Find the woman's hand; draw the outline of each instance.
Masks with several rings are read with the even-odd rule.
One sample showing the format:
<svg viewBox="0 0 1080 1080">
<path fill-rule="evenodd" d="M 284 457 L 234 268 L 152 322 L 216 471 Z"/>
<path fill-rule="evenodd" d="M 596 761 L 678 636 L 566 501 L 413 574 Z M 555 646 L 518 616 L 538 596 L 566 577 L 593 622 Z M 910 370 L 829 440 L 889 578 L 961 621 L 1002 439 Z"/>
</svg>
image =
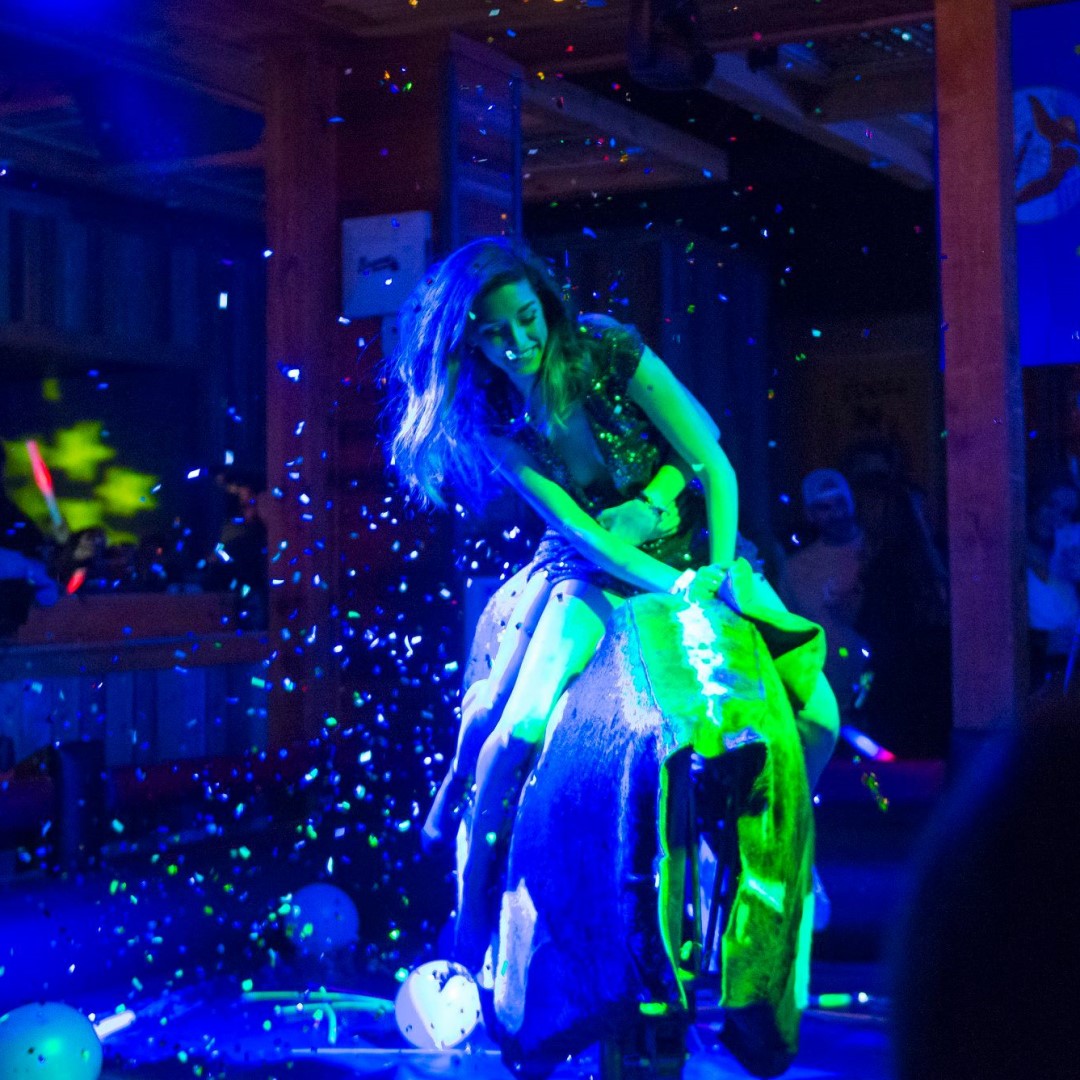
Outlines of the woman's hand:
<svg viewBox="0 0 1080 1080">
<path fill-rule="evenodd" d="M 702 603 L 716 598 L 717 594 L 727 575 L 730 568 L 727 564 L 711 564 L 694 571 L 685 571 L 671 592 L 692 603 Z"/>
<path fill-rule="evenodd" d="M 633 499 L 601 511 L 597 518 L 598 523 L 614 536 L 633 547 L 638 547 L 649 541 L 672 535 L 677 532 L 681 522 L 677 506 L 673 503 L 660 513 L 652 506 L 641 499 Z"/>
</svg>

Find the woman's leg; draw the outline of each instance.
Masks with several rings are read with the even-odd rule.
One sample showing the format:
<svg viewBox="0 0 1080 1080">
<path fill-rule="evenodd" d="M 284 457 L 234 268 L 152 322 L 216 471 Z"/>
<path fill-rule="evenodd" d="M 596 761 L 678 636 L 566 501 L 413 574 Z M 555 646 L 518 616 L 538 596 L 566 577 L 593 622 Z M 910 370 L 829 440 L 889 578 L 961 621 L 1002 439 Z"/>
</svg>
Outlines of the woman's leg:
<svg viewBox="0 0 1080 1080">
<path fill-rule="evenodd" d="M 548 720 L 569 681 L 582 671 L 595 652 L 609 618 L 619 599 L 584 581 L 564 581 L 553 587 L 523 658 L 518 675 L 494 732 L 485 740 L 477 762 L 477 793 L 466 861 L 461 873 L 461 895 L 456 931 L 455 950 L 460 961 L 476 969 L 482 961 L 492 923 L 488 903 L 494 865 L 510 829 L 526 773 L 544 737 Z"/>
<path fill-rule="evenodd" d="M 472 780 L 481 747 L 496 725 L 515 683 L 521 663 L 547 600 L 551 587 L 544 572 L 538 572 L 527 580 L 513 608 L 488 677 L 474 682 L 466 689 L 461 706 L 461 719 L 455 753 L 421 829 L 421 842 L 426 851 L 452 838 L 456 831 L 457 812 Z"/>
<path fill-rule="evenodd" d="M 810 790 L 813 791 L 835 748 L 839 733 L 840 724 L 839 707 L 833 691 L 823 672 L 818 675 L 816 685 L 805 705 L 796 712 L 796 723 L 804 751 L 805 764 Z"/>
</svg>

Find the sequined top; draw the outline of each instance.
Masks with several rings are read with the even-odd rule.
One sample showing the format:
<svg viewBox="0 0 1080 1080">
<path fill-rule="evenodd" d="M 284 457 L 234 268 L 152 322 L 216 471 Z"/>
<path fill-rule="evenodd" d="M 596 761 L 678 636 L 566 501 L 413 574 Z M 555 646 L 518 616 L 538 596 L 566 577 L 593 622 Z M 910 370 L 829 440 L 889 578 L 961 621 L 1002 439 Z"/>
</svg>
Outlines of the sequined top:
<svg viewBox="0 0 1080 1080">
<path fill-rule="evenodd" d="M 641 360 L 644 344 L 637 330 L 601 315 L 581 317 L 579 331 L 587 340 L 591 372 L 590 384 L 581 404 L 607 473 L 603 480 L 584 486 L 577 482 L 561 456 L 543 434 L 525 421 L 505 428 L 506 436 L 530 454 L 544 475 L 568 492 L 591 516 L 636 496 L 653 478 L 672 452 L 670 444 L 629 394 L 629 384 Z M 672 566 L 682 568 L 707 562 L 708 549 L 704 501 L 698 485 L 694 484 L 678 500 L 681 524 L 677 533 L 641 545 L 643 551 Z"/>
</svg>

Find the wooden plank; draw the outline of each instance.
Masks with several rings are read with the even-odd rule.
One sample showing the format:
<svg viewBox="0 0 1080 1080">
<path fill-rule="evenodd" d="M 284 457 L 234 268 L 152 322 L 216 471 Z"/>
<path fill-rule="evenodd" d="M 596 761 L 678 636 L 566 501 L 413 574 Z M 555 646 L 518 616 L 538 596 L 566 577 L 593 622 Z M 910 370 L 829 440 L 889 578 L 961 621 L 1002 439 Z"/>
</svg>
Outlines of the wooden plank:
<svg viewBox="0 0 1080 1080">
<path fill-rule="evenodd" d="M 170 254 L 169 298 L 171 345 L 180 348 L 196 348 L 199 340 L 200 317 L 198 283 L 199 258 L 196 248 L 185 243 L 172 247 Z"/>
<path fill-rule="evenodd" d="M 238 169 L 263 168 L 264 154 L 262 144 L 248 148 L 224 151 L 193 157 L 131 162 L 118 165 L 107 166 L 104 171 L 111 177 L 161 176 L 207 169 Z"/>
<path fill-rule="evenodd" d="M 523 110 L 549 116 L 565 129 L 615 140 L 613 154 L 628 147 L 644 147 L 660 157 L 697 175 L 708 173 L 711 180 L 726 180 L 728 175 L 728 160 L 725 152 L 710 144 L 569 83 L 531 78 L 525 80 L 522 86 Z"/>
<path fill-rule="evenodd" d="M 205 352 L 194 347 L 184 348 L 148 342 L 130 341 L 121 342 L 93 333 L 63 331 L 50 327 L 0 323 L 0 346 L 7 354 L 5 359 L 9 366 L 5 373 L 23 370 L 39 373 L 43 368 L 41 356 L 48 356 L 50 374 L 84 373 L 88 367 L 108 362 L 129 364 L 143 368 L 174 369 L 199 369 L 207 362 Z"/>
<path fill-rule="evenodd" d="M 132 764 L 134 760 L 135 703 L 134 698 L 135 679 L 131 673 L 114 673 L 104 678 L 106 719 L 105 728 L 105 759 L 107 767 L 112 768 L 118 766 Z"/>
<path fill-rule="evenodd" d="M 188 667 L 209 667 L 233 664 L 259 664 L 270 652 L 265 633 L 247 633 L 234 635 L 191 637 L 187 636 L 125 642 L 71 643 L 58 645 L 0 646 L 0 681 L 37 680 L 71 674 L 100 676 L 117 672 L 150 670 L 170 667 L 180 660 Z"/>
<path fill-rule="evenodd" d="M 945 361 L 945 403 L 953 658 L 954 728 L 962 732 L 984 731 L 1015 722 L 1026 689 L 1027 653 L 1024 553 L 1024 491 L 1023 420 L 1018 353 L 1010 52 L 1010 5 L 1004 0 L 938 0 L 935 8 L 939 158 L 939 192 Z"/>
<path fill-rule="evenodd" d="M 114 175 L 86 152 L 75 152 L 72 148 L 54 146 L 8 129 L 0 129 L 0 158 L 18 163 L 20 172 L 63 182 L 66 186 L 76 184 L 85 189 L 138 200 L 156 202 L 167 201 L 171 209 L 181 207 L 198 213 L 231 218 L 253 224 L 262 223 L 261 195 L 237 183 L 225 188 L 219 186 L 208 188 L 201 173 L 178 177 L 174 184 L 166 186 L 154 177 Z"/>
<path fill-rule="evenodd" d="M 226 752 L 235 755 L 266 748 L 268 744 L 267 711 L 267 694 L 260 684 L 263 671 L 256 667 L 233 666 L 225 669 L 227 681 L 226 688 L 229 720 Z"/>
<path fill-rule="evenodd" d="M 337 64 L 316 43 L 285 39 L 268 42 L 263 50 L 266 81 L 266 178 L 268 247 L 274 253 L 267 261 L 267 479 L 272 498 L 267 515 L 270 568 L 270 630 L 276 652 L 272 666 L 270 738 L 274 747 L 315 736 L 323 718 L 335 709 L 341 672 L 330 650 L 333 634 L 330 610 L 338 594 L 337 521 L 330 464 L 337 458 L 334 419 L 333 330 L 338 312 L 339 234 L 337 194 L 337 146 L 331 117 L 337 115 Z"/>
<path fill-rule="evenodd" d="M 227 592 L 183 593 L 110 593 L 64 596 L 52 607 L 33 607 L 26 622 L 17 632 L 15 642 L 19 645 L 40 645 L 70 643 L 102 644 L 108 642 L 125 645 L 145 640 L 189 639 L 197 645 L 199 641 L 227 637 L 229 628 L 235 627 L 237 603 L 235 594 Z M 8 641 L 0 646 L 1 655 Z"/>
<path fill-rule="evenodd" d="M 58 240 L 60 249 L 58 271 L 59 277 L 57 327 L 63 332 L 73 334 L 84 333 L 87 320 L 87 230 L 84 223 L 68 215 L 57 215 Z"/>
<path fill-rule="evenodd" d="M 6 324 L 11 319 L 11 260 L 10 245 L 11 223 L 11 210 L 8 205 L 0 202 L 0 324 Z"/>
<path fill-rule="evenodd" d="M 23 706 L 24 682 L 0 682 L 0 740 L 10 740 L 15 761 L 19 761 L 23 734 Z"/>
<path fill-rule="evenodd" d="M 154 745 L 154 760 L 172 760 L 201 756 L 205 753 L 206 693 L 205 673 L 201 668 L 162 670 L 155 673 L 156 723 Z"/>
<path fill-rule="evenodd" d="M 522 71 L 493 49 L 484 48 L 456 34 L 450 38 L 447 86 L 447 123 L 444 135 L 446 167 L 444 213 L 440 238 L 450 250 L 480 236 L 502 234 L 521 235 L 522 225 L 522 160 L 521 127 Z"/>
<path fill-rule="evenodd" d="M 68 110 L 77 108 L 77 103 L 71 95 L 64 93 L 48 93 L 40 92 L 18 94 L 14 97 L 0 102 L 0 119 L 18 117 L 56 110 Z"/>
<path fill-rule="evenodd" d="M 230 3 L 227 10 L 219 11 L 221 30 L 214 38 L 202 33 L 189 42 L 160 35 L 169 45 L 158 49 L 133 43 L 137 35 L 91 29 L 83 21 L 30 19 L 16 15 L 0 15 L 0 33 L 29 45 L 42 57 L 43 75 L 55 79 L 73 68 L 77 71 L 87 60 L 91 65 L 104 61 L 110 68 L 183 88 L 195 87 L 216 99 L 241 108 L 256 107 L 250 84 L 251 51 L 224 48 L 222 44 L 232 18 L 241 16 L 236 3 Z M 46 57 L 52 61 L 52 71 L 45 67 Z M 275 11 L 271 17 L 281 21 L 281 15 Z"/>
<path fill-rule="evenodd" d="M 934 109 L 934 77 L 932 56 L 903 70 L 875 71 L 871 66 L 868 74 L 857 81 L 848 74 L 846 78 L 835 77 L 813 104 L 814 115 L 824 122 L 848 120 L 865 120 L 907 113 L 932 113 Z"/>
<path fill-rule="evenodd" d="M 220 756 L 226 753 L 228 748 L 228 735 L 230 713 L 227 697 L 228 670 L 223 668 L 202 668 L 204 698 L 203 707 L 203 735 L 204 753 L 213 756 Z"/>
<path fill-rule="evenodd" d="M 919 139 L 903 137 L 896 128 L 876 120 L 871 125 L 854 121 L 841 121 L 822 124 L 816 117 L 805 112 L 802 103 L 771 73 L 765 70 L 751 71 L 743 54 L 723 53 L 716 56 L 716 67 L 707 89 L 725 100 L 733 102 L 794 132 L 858 161 L 869 164 L 911 187 L 929 189 L 933 183 L 933 169 L 930 157 L 919 150 Z"/>
<path fill-rule="evenodd" d="M 526 170 L 524 178 L 524 201 L 533 204 L 594 193 L 608 194 L 645 192 L 655 190 L 679 188 L 709 184 L 711 180 L 699 173 L 689 176 L 685 170 L 665 162 L 654 164 L 647 159 L 634 158 L 624 164 L 617 161 L 600 163 L 585 161 Z"/>
<path fill-rule="evenodd" d="M 59 741 L 64 737 L 55 718 L 58 704 L 55 679 L 33 679 L 23 682 L 22 712 L 16 745 L 16 760 L 20 760 L 55 741 Z"/>
<path fill-rule="evenodd" d="M 133 725 L 131 731 L 133 762 L 138 765 L 146 765 L 160 759 L 157 752 L 156 737 L 157 715 L 157 673 L 153 671 L 135 671 L 133 675 Z"/>
</svg>

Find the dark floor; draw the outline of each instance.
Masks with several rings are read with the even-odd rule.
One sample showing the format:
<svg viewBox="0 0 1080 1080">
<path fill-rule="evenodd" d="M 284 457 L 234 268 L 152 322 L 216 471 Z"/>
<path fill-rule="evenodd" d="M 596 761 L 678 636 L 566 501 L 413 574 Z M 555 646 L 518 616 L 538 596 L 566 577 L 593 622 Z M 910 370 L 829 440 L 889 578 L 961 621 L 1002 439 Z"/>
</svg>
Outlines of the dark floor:
<svg viewBox="0 0 1080 1080">
<path fill-rule="evenodd" d="M 126 1007 L 136 1014 L 131 1026 L 107 1039 L 104 1078 L 303 1078 L 366 1073 L 383 1077 L 504 1075 L 506 1071 L 481 1031 L 468 1049 L 447 1054 L 406 1049 L 390 1012 L 342 1011 L 333 1043 L 326 1015 L 291 1005 L 244 1004 L 244 988 L 295 990 L 326 986 L 389 1001 L 406 969 L 436 955 L 437 921 L 429 916 L 448 904 L 446 875 L 409 855 L 416 842 L 406 835 L 389 855 L 323 826 L 314 837 L 297 820 L 272 819 L 241 837 L 219 833 L 195 843 L 178 833 L 113 851 L 99 870 L 85 875 L 9 872 L 0 889 L 0 1012 L 33 1000 L 62 1001 L 100 1017 Z M 818 808 L 818 866 L 830 897 L 833 923 L 816 938 L 813 995 L 852 995 L 824 1000 L 834 1008 L 812 1008 L 805 1017 L 801 1052 L 788 1076 L 794 1079 L 883 1080 L 888 1077 L 887 986 L 882 959 L 904 888 L 908 855 L 944 781 L 940 764 L 903 762 L 869 771 L 850 759 L 832 764 L 821 786 Z M 272 916 L 283 894 L 329 873 L 340 884 L 372 898 L 361 904 L 360 944 L 332 965 L 291 955 Z M 699 1021 L 691 1031 L 687 1079 L 745 1076 L 739 1066 L 714 1044 L 720 1016 L 703 1001 Z M 590 1077 L 600 1072 L 595 1050 L 560 1067 L 559 1078 Z"/>
<path fill-rule="evenodd" d="M 325 1020 L 304 1019 L 293 1007 L 247 1006 L 225 986 L 206 986 L 201 993 L 155 1001 L 130 1028 L 108 1039 L 104 1078 L 159 1080 L 186 1078 L 292 1078 L 376 1075 L 387 1080 L 408 1080 L 411 1076 L 506 1077 L 510 1075 L 481 1031 L 466 1048 L 447 1053 L 404 1048 L 390 1013 L 378 1020 L 370 1015 L 342 1014 L 334 1045 L 330 1044 Z M 883 1017 L 869 1008 L 841 1013 L 810 1011 L 804 1020 L 802 1049 L 796 1064 L 786 1075 L 794 1080 L 887 1080 L 888 1048 Z M 705 1010 L 689 1036 L 690 1057 L 682 1073 L 687 1080 L 720 1080 L 747 1075 L 722 1049 L 715 1049 L 715 1030 L 720 1018 Z M 599 1075 L 598 1049 L 593 1048 L 557 1069 L 556 1080 L 582 1080 Z"/>
</svg>

